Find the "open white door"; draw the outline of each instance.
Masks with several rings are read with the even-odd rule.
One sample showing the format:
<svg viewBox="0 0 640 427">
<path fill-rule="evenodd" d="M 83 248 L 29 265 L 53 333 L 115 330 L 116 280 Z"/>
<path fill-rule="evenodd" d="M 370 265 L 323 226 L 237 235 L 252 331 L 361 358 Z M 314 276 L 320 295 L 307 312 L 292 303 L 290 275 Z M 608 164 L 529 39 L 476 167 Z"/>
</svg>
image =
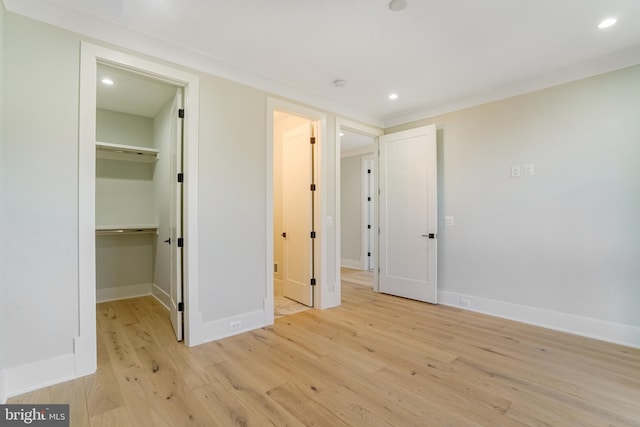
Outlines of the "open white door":
<svg viewBox="0 0 640 427">
<path fill-rule="evenodd" d="M 311 307 L 313 306 L 313 289 L 311 282 L 313 275 L 312 267 L 313 263 L 313 240 L 310 234 L 313 229 L 312 217 L 313 213 L 312 192 L 309 188 L 314 181 L 313 177 L 314 169 L 312 152 L 315 148 L 315 144 L 310 144 L 311 132 L 311 125 L 308 123 L 284 133 L 282 147 L 282 166 L 283 230 L 282 234 L 283 242 L 283 292 L 284 296 Z"/>
<path fill-rule="evenodd" d="M 170 309 L 170 318 L 178 341 L 183 341 L 183 314 L 184 310 L 183 297 L 183 229 L 182 225 L 183 191 L 182 179 L 177 178 L 183 174 L 183 120 L 179 112 L 182 107 L 182 90 L 179 89 L 174 100 L 172 115 L 175 118 L 172 123 L 171 159 L 170 174 L 170 189 L 171 193 L 170 202 L 170 226 L 171 230 L 170 241 L 171 252 Z"/>
<path fill-rule="evenodd" d="M 437 304 L 437 182 L 436 131 L 435 124 L 418 128 L 386 135 L 380 137 L 380 257 L 379 287 L 380 292 Z"/>
</svg>

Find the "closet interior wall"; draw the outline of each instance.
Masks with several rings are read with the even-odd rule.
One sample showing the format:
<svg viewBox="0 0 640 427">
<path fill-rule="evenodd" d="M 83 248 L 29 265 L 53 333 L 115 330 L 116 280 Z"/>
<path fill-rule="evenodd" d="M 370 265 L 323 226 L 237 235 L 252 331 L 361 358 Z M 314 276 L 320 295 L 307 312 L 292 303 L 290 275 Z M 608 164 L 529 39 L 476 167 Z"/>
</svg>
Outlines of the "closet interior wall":
<svg viewBox="0 0 640 427">
<path fill-rule="evenodd" d="M 158 150 L 158 159 L 146 162 L 96 157 L 96 230 L 121 228 L 125 231 L 108 234 L 96 233 L 96 277 L 98 302 L 152 294 L 164 304 L 168 306 L 170 274 L 169 270 L 170 248 L 161 237 L 170 235 L 169 225 L 170 193 L 170 157 L 171 108 L 174 100 L 170 100 L 154 117 L 146 117 L 103 109 L 96 109 L 96 140 L 98 144 L 105 143 L 154 149 Z M 144 232 L 130 231 L 137 228 L 148 230 Z"/>
</svg>

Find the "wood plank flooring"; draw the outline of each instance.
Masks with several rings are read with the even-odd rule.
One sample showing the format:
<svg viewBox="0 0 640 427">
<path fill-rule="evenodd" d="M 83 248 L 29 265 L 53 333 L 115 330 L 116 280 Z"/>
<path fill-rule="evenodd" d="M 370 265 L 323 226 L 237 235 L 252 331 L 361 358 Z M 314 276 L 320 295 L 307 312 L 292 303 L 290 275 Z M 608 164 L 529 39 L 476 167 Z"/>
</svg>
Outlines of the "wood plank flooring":
<svg viewBox="0 0 640 427">
<path fill-rule="evenodd" d="M 10 403 L 70 403 L 72 426 L 524 426 L 640 426 L 640 350 L 633 349 L 443 306 L 436 306 L 374 293 L 371 288 L 344 281 L 343 306 L 325 311 L 311 310 L 278 319 L 273 326 L 192 348 L 175 342 L 166 311 L 152 297 L 98 304 L 98 370 L 96 374 L 10 399 Z"/>
</svg>

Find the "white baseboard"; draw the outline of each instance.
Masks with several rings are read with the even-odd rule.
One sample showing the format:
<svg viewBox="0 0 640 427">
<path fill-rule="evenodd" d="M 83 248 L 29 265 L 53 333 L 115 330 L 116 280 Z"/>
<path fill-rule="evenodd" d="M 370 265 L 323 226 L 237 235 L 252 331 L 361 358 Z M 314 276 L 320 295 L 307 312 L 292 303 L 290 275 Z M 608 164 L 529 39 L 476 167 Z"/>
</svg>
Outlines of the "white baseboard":
<svg viewBox="0 0 640 427">
<path fill-rule="evenodd" d="M 362 262 L 358 260 L 345 259 L 341 259 L 341 267 L 342 267 L 361 270 L 362 268 Z"/>
<path fill-rule="evenodd" d="M 70 380 L 75 378 L 75 358 L 73 353 L 29 364 L 18 366 L 4 370 L 5 395 L 5 399 L 55 384 Z"/>
<path fill-rule="evenodd" d="M 152 295 L 152 283 L 147 283 L 145 284 L 140 284 L 118 287 L 99 289 L 96 290 L 96 300 L 98 303 L 103 302 Z"/>
<path fill-rule="evenodd" d="M 202 343 L 210 342 L 220 339 L 256 329 L 266 326 L 265 321 L 265 310 L 259 310 L 240 315 L 203 323 L 202 326 Z M 238 328 L 232 328 L 231 323 L 233 322 L 241 322 Z"/>
<path fill-rule="evenodd" d="M 162 289 L 157 286 L 158 285 L 153 284 L 151 288 L 151 295 L 157 299 L 163 306 L 169 310 L 171 305 L 171 296 Z"/>
<path fill-rule="evenodd" d="M 438 300 L 440 304 L 451 306 L 534 325 L 618 344 L 636 348 L 640 348 L 640 328 L 596 319 L 505 302 L 452 292 L 438 290 Z M 468 302 L 468 306 L 461 305 L 461 300 Z"/>
<path fill-rule="evenodd" d="M 4 370 L 0 370 L 0 404 L 6 404 L 5 382 L 5 374 Z"/>
</svg>

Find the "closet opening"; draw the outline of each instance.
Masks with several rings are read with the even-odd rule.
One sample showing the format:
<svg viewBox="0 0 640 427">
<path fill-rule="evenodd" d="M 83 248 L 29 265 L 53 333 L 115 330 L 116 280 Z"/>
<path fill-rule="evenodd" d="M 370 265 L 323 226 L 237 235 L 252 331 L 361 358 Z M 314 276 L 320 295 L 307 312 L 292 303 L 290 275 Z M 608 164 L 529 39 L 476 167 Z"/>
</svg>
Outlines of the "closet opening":
<svg viewBox="0 0 640 427">
<path fill-rule="evenodd" d="M 314 289 L 316 284 L 318 268 L 316 235 L 318 178 L 316 174 L 318 153 L 317 122 L 304 117 L 281 111 L 274 111 L 273 136 L 273 175 L 274 189 L 273 193 L 274 267 L 274 318 L 300 313 L 316 306 Z"/>
<path fill-rule="evenodd" d="M 106 323 L 110 316 L 127 315 L 132 324 L 149 322 L 142 317 L 156 317 L 153 321 L 162 327 L 170 324 L 178 341 L 183 341 L 183 179 L 183 124 L 184 112 L 182 88 L 146 75 L 99 63 L 97 67 L 95 125 L 95 241 L 96 297 L 98 320 L 98 333 L 112 333 Z"/>
</svg>

